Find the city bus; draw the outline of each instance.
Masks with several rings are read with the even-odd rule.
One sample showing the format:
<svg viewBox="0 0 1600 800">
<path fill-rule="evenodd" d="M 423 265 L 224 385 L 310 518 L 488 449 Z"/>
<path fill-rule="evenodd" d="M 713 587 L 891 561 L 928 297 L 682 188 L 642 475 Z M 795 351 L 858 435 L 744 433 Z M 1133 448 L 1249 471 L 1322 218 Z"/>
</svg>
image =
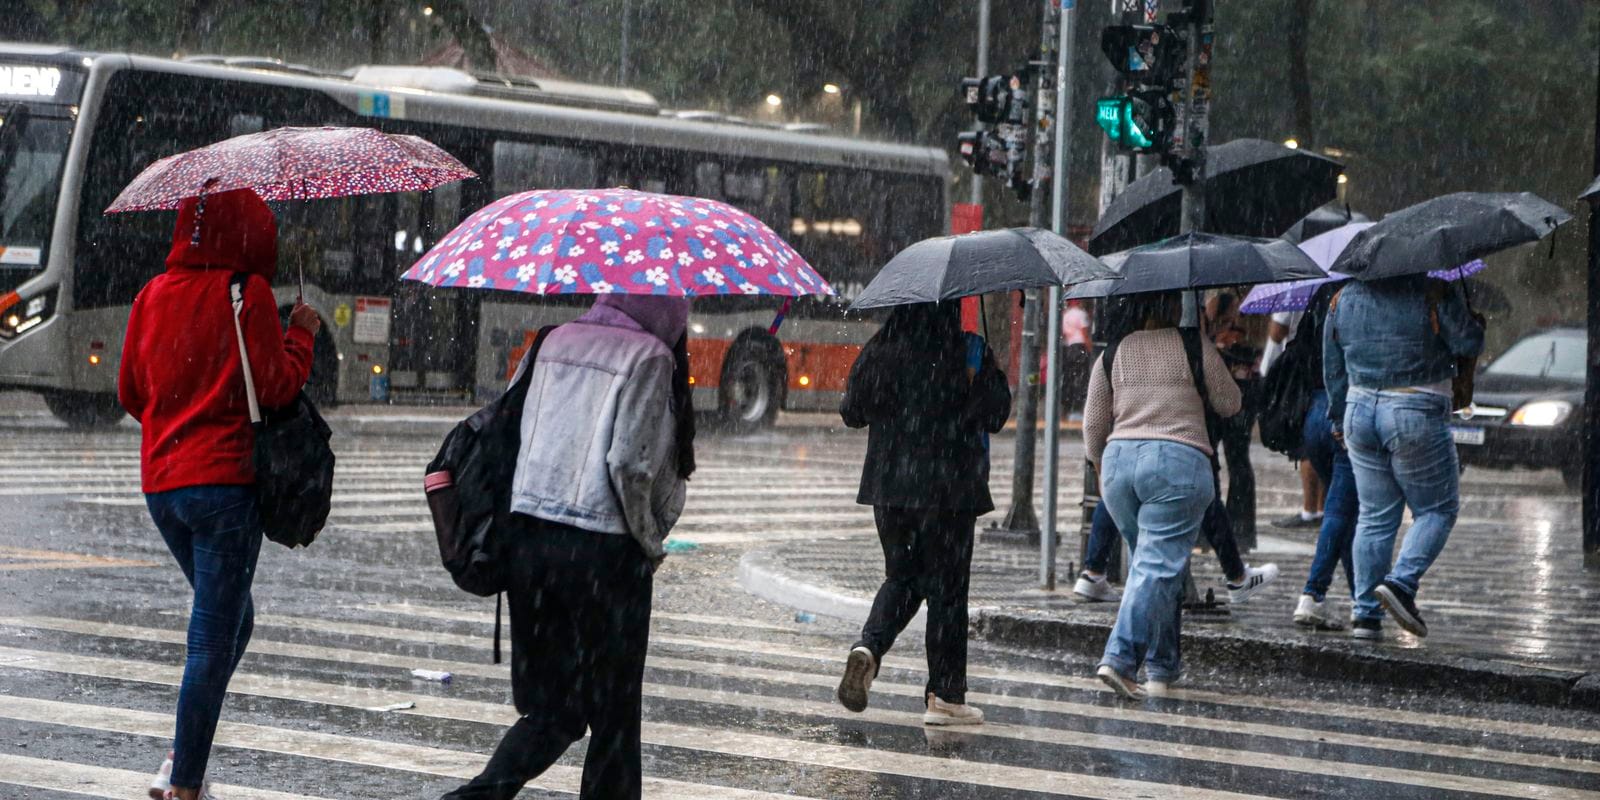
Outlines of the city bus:
<svg viewBox="0 0 1600 800">
<path fill-rule="evenodd" d="M 319 403 L 477 403 L 499 391 L 535 329 L 575 318 L 589 299 L 434 289 L 396 277 L 468 214 L 497 197 L 524 189 L 622 187 L 719 199 L 749 211 L 786 238 L 837 289 L 838 297 L 798 299 L 773 334 L 779 298 L 705 298 L 695 300 L 690 343 L 695 405 L 750 428 L 770 423 L 778 411 L 835 409 L 853 358 L 879 320 L 845 311 L 851 299 L 899 248 L 948 230 L 949 162 L 943 150 L 826 135 L 809 126 L 763 125 L 707 112 L 670 112 L 640 90 L 467 73 L 436 67 L 361 67 L 334 74 L 265 59 L 202 57 L 181 60 L 0 43 L 0 389 L 38 391 L 56 417 L 84 428 L 118 421 L 115 382 L 126 316 L 139 287 L 164 269 L 174 212 L 102 213 L 137 172 L 157 159 L 233 136 L 283 126 L 362 126 L 425 137 L 464 161 L 479 177 L 428 192 L 272 203 L 279 220 L 279 270 L 274 292 L 286 313 L 299 292 L 324 316 L 308 391 Z"/>
</svg>

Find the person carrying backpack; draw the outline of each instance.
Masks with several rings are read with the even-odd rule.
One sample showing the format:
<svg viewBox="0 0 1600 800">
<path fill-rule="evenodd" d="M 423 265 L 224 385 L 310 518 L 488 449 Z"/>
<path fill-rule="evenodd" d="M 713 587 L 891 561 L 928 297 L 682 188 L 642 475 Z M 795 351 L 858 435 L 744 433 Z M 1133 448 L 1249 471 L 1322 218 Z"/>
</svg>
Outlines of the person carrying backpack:
<svg viewBox="0 0 1600 800">
<path fill-rule="evenodd" d="M 1183 302 L 1178 292 L 1143 295 L 1142 325 L 1116 342 L 1099 359 L 1113 358 L 1109 371 L 1099 361 L 1091 371 L 1083 433 L 1088 457 L 1101 477 L 1101 496 L 1132 552 L 1129 576 L 1119 612 L 1096 675 L 1122 697 L 1132 699 L 1165 692 L 1180 677 L 1179 628 L 1184 573 L 1207 507 L 1215 498 L 1214 453 L 1206 422 L 1207 406 L 1224 418 L 1240 411 L 1241 392 L 1214 345 L 1196 330 L 1179 330 Z M 1143 687 L 1135 680 L 1142 666 L 1148 678 Z"/>
<path fill-rule="evenodd" d="M 664 541 L 683 510 L 686 481 L 694 470 L 694 429 L 685 338 L 690 302 L 687 298 L 603 294 L 584 315 L 545 334 L 533 365 L 520 425 L 521 443 L 511 489 L 510 520 L 497 535 L 507 575 L 506 598 L 511 610 L 512 689 L 519 720 L 507 731 L 483 772 L 445 797 L 451 800 L 509 800 L 589 732 L 580 798 L 640 798 L 642 781 L 641 750 L 642 686 L 650 620 L 654 570 L 665 556 Z"/>
<path fill-rule="evenodd" d="M 1000 431 L 1010 413 L 1011 395 L 993 353 L 982 341 L 962 333 L 957 303 L 925 303 L 899 306 L 866 345 L 852 367 L 840 413 L 846 426 L 870 428 L 857 503 L 873 507 L 887 572 L 857 644 L 850 651 L 836 696 L 852 712 L 864 711 L 880 662 L 926 599 L 928 606 L 926 645 L 929 672 L 923 721 L 930 726 L 982 724 L 982 711 L 965 703 L 968 623 L 967 596 L 976 517 L 995 509 L 988 488 L 989 460 L 985 435 Z"/>
</svg>

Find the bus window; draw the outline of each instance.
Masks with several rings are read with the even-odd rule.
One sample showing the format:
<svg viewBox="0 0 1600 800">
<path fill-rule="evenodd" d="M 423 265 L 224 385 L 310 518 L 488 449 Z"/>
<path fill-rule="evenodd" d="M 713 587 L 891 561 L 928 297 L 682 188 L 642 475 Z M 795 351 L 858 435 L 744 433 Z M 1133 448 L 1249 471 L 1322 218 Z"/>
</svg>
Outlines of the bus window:
<svg viewBox="0 0 1600 800">
<path fill-rule="evenodd" d="M 594 188 L 598 178 L 596 161 L 593 155 L 580 149 L 499 139 L 493 145 L 493 183 L 496 197 L 501 197 L 518 192 L 537 189 Z"/>
<path fill-rule="evenodd" d="M 803 171 L 796 176 L 793 215 L 783 231 L 799 252 L 839 293 L 839 302 L 847 302 L 863 289 L 886 259 L 886 224 L 884 198 L 875 175 L 864 171 L 816 171 Z"/>
<path fill-rule="evenodd" d="M 261 114 L 243 113 L 236 113 L 229 119 L 229 136 L 236 136 L 262 132 L 265 127 L 265 119 Z"/>
<path fill-rule="evenodd" d="M 715 162 L 706 161 L 696 164 L 694 171 L 694 194 L 699 197 L 716 200 L 725 199 L 722 190 L 722 177 L 723 173 L 721 165 Z"/>
<path fill-rule="evenodd" d="M 43 270 L 47 259 L 63 163 L 72 129 L 72 120 L 31 113 L 19 103 L 8 109 L 0 104 L 0 176 L 0 249 L 5 255 L 0 261 L 0 295 Z"/>
</svg>

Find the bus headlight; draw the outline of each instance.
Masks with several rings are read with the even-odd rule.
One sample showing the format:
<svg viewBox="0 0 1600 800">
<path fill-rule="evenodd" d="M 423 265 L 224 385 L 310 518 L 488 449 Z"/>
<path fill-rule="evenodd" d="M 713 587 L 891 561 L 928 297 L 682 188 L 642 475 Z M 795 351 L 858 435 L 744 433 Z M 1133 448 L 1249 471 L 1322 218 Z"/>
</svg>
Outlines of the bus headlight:
<svg viewBox="0 0 1600 800">
<path fill-rule="evenodd" d="M 56 289 L 51 289 L 43 293 L 26 299 L 13 292 L 0 297 L 0 339 L 11 339 L 43 323 L 54 311 Z"/>
<path fill-rule="evenodd" d="M 1551 427 L 1561 424 L 1572 412 L 1572 404 L 1565 401 L 1538 401 L 1529 403 L 1519 408 L 1511 417 L 1511 424 L 1532 427 Z"/>
</svg>

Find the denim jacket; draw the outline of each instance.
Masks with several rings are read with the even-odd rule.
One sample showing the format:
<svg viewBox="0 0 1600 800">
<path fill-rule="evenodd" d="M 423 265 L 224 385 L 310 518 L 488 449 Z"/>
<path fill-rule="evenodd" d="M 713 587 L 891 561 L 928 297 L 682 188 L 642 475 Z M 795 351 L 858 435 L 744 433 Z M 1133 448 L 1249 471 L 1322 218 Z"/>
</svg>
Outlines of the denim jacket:
<svg viewBox="0 0 1600 800">
<path fill-rule="evenodd" d="M 631 535 L 654 562 L 665 556 L 664 540 L 684 508 L 685 484 L 678 474 L 671 384 L 674 362 L 671 349 L 656 335 L 618 307 L 598 304 L 577 320 L 551 331 L 538 354 L 523 413 L 520 450 L 513 485 L 511 510 L 601 534 Z"/>
<path fill-rule="evenodd" d="M 1341 428 L 1348 391 L 1352 387 L 1378 390 L 1423 385 L 1450 379 L 1455 375 L 1455 358 L 1481 355 L 1484 341 L 1484 326 L 1471 317 L 1460 293 L 1453 283 L 1440 287 L 1438 281 L 1420 275 L 1370 282 L 1351 280 L 1342 287 L 1323 327 L 1324 377 L 1329 399 L 1329 415 L 1336 431 Z M 1442 295 L 1436 304 L 1438 327 L 1436 332 L 1429 311 L 1428 293 L 1430 284 Z"/>
</svg>

